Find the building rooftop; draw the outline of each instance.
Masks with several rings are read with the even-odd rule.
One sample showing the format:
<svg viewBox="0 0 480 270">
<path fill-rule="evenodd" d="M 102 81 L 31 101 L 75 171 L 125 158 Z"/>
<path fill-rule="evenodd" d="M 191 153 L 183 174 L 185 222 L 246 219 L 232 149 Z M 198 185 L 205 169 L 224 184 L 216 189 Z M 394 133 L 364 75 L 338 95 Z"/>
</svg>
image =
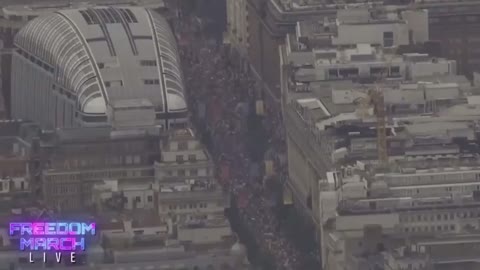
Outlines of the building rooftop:
<svg viewBox="0 0 480 270">
<path fill-rule="evenodd" d="M 131 139 L 139 139 L 151 136 L 157 137 L 161 135 L 160 129 L 153 127 L 145 129 L 141 128 L 125 129 L 116 130 L 110 127 L 83 127 L 81 128 L 64 128 L 53 131 L 45 131 L 40 137 L 42 138 L 42 142 L 47 143 L 49 142 L 54 143 L 65 143 L 86 142 L 90 141 L 93 142 L 97 141 Z"/>
<path fill-rule="evenodd" d="M 21 16 L 36 15 L 43 13 L 55 11 L 59 9 L 66 9 L 100 5 L 107 5 L 140 6 L 153 8 L 164 7 L 164 3 L 163 0 L 86 0 L 82 1 L 62 0 L 37 0 L 33 1 L 29 0 L 5 0 L 0 3 L 0 8 L 3 7 L 3 12 L 8 15 L 13 14 Z"/>
<path fill-rule="evenodd" d="M 121 213 L 104 211 L 101 215 L 97 216 L 95 220 L 99 225 L 101 229 L 106 230 L 125 230 L 129 228 L 133 229 L 137 228 L 141 228 L 161 226 L 166 225 L 160 219 L 157 212 L 153 210 L 139 209 L 133 210 L 125 210 Z"/>
<path fill-rule="evenodd" d="M 304 12 L 317 10 L 318 11 L 335 11 L 342 8 L 355 8 L 365 6 L 365 1 L 361 0 L 344 1 L 324 0 L 269 0 L 272 6 L 276 8 L 277 12 L 286 13 Z M 479 5 L 476 0 L 457 1 L 441 0 L 379 0 L 377 1 L 369 1 L 367 5 L 383 5 L 407 7 L 412 6 L 419 8 L 440 7 L 456 6 L 460 4 L 466 6 L 473 5 L 471 6 Z"/>
<path fill-rule="evenodd" d="M 30 22 L 16 35 L 15 44 L 21 51 L 22 55 L 34 55 L 49 66 L 47 70 L 52 69 L 73 55 L 86 56 L 87 61 L 74 62 L 70 65 L 84 65 L 83 68 L 71 66 L 64 68 L 78 70 L 79 74 L 61 78 L 58 82 L 74 95 L 83 113 L 90 114 L 105 114 L 107 104 L 127 99 L 148 99 L 153 105 L 157 113 L 186 111 L 186 104 L 184 98 L 183 76 L 180 70 L 180 64 L 174 36 L 166 20 L 158 14 L 145 8 L 135 7 L 125 7 L 121 8 L 97 6 L 92 8 L 67 9 L 39 17 Z M 51 54 L 57 47 L 65 46 L 63 37 L 69 33 L 78 45 L 76 50 L 65 50 L 65 54 Z M 45 35 L 32 35 L 33 32 L 41 32 Z M 53 36 L 57 39 L 46 39 L 47 36 Z M 80 83 L 88 77 L 88 83 Z"/>
</svg>

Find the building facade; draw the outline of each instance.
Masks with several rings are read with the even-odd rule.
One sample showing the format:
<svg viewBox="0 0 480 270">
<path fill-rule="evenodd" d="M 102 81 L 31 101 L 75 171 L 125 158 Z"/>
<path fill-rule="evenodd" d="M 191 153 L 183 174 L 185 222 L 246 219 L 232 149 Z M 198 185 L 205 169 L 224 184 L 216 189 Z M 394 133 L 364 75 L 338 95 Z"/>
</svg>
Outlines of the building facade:
<svg viewBox="0 0 480 270">
<path fill-rule="evenodd" d="M 280 93 L 280 65 L 277 48 L 285 42 L 284 36 L 288 33 L 294 33 L 297 21 L 323 21 L 324 19 L 335 20 L 338 9 L 353 8 L 365 5 L 364 1 L 350 1 L 349 4 L 326 3 L 322 1 L 302 1 L 290 0 L 286 1 L 268 0 L 262 1 L 247 1 L 247 8 L 248 18 L 246 26 L 248 34 L 248 58 L 255 73 L 263 79 L 272 95 L 279 101 Z M 454 4 L 450 1 L 435 0 L 433 1 L 379 1 L 368 3 L 369 7 L 382 8 L 382 6 L 400 10 L 428 10 L 429 16 L 429 40 L 439 42 L 441 46 L 442 57 L 446 57 L 457 61 L 459 73 L 469 75 L 478 68 L 478 53 L 476 48 L 478 44 L 478 33 L 480 7 L 478 1 L 459 1 Z"/>
<path fill-rule="evenodd" d="M 457 212 L 469 211 L 472 198 L 462 199 L 474 193 L 479 181 L 464 177 L 460 184 L 450 174 L 462 168 L 473 173 L 478 155 L 477 129 L 475 123 L 479 118 L 477 97 L 479 89 L 463 76 L 458 76 L 456 61 L 435 57 L 422 53 L 400 53 L 401 45 L 423 43 L 429 31 L 424 11 L 406 11 L 399 17 L 386 16 L 379 20 L 370 19 L 368 24 L 358 22 L 367 14 L 359 9 L 345 17 L 340 16 L 333 22 L 299 23 L 294 35 L 287 35 L 285 46 L 281 46 L 282 104 L 288 151 L 289 178 L 285 193 L 293 198 L 293 203 L 307 214 L 316 226 L 322 249 L 322 261 L 326 269 L 460 269 L 475 259 L 463 258 L 456 264 L 452 258 L 435 257 L 449 249 L 449 245 L 471 245 L 460 235 L 471 234 L 465 226 L 457 224 Z M 386 138 L 387 166 L 379 162 L 379 128 L 384 129 Z M 425 223 L 412 228 L 403 215 L 414 215 L 416 220 L 419 213 L 425 213 L 418 220 Z M 385 125 L 380 127 L 376 95 L 381 96 Z M 371 29 L 360 33 L 370 33 L 368 45 L 361 35 L 355 35 L 357 26 Z M 445 241 L 433 247 L 435 241 L 444 237 Z M 376 181 L 385 176 L 400 178 Z M 442 213 L 451 206 L 452 215 Z M 398 179 L 412 174 L 407 182 Z M 337 45 L 332 44 L 332 31 L 337 41 Z M 403 25 L 398 19 L 409 17 Z M 460 196 L 462 203 L 456 204 L 456 196 Z M 387 29 L 391 23 L 395 24 L 394 30 Z M 454 202 L 449 206 L 450 195 Z M 413 17 L 414 25 L 409 27 Z"/>
<path fill-rule="evenodd" d="M 13 56 L 12 91 L 13 117 L 35 121 L 45 127 L 61 128 L 68 127 L 110 125 L 131 119 L 124 115 L 127 111 L 134 114 L 133 118 L 144 116 L 144 120 L 167 127 L 183 124 L 187 121 L 187 111 L 184 94 L 182 74 L 179 67 L 179 60 L 174 37 L 167 22 L 155 12 L 142 8 L 115 8 L 110 7 L 59 11 L 36 19 L 23 28 L 16 36 L 15 43 L 16 48 Z M 129 46 L 123 46 L 124 39 L 129 40 Z M 45 33 L 40 36 L 34 33 Z"/>
<path fill-rule="evenodd" d="M 16 33 L 30 21 L 38 17 L 58 10 L 85 7 L 92 7 L 96 5 L 111 6 L 119 5 L 122 6 L 142 6 L 154 9 L 159 9 L 163 7 L 163 3 L 153 0 L 119 1 L 115 0 L 97 0 L 77 2 L 73 1 L 57 0 L 39 0 L 34 2 L 2 1 L 0 4 L 0 38 L 4 45 L 4 49 L 0 53 L 0 59 L 2 68 L 4 74 L 1 87 L 8 119 L 11 115 L 10 107 L 11 93 L 11 76 L 12 54 L 14 46 L 14 38 Z"/>
<path fill-rule="evenodd" d="M 237 242 L 223 211 L 230 206 L 227 193 L 222 190 L 215 179 L 213 162 L 190 128 L 165 132 L 158 128 L 116 130 L 104 127 L 60 129 L 53 132 L 42 131 L 39 127 L 30 123 L 9 121 L 1 124 L 0 148 L 2 155 L 0 162 L 0 171 L 5 177 L 0 178 L 0 192 L 3 202 L 0 212 L 0 223 L 6 227 L 10 219 L 37 219 L 45 213 L 57 218 L 88 217 L 93 218 L 101 229 L 99 234 L 90 245 L 86 253 L 82 253 L 79 266 L 88 269 L 122 267 L 126 269 L 213 269 L 231 269 L 246 270 L 249 266 L 244 248 Z M 43 267 L 43 264 L 28 264 L 28 254 L 15 252 L 18 242 L 9 238 L 6 230 L 0 230 L 0 235 L 4 236 L 0 256 L 0 265 L 12 269 Z M 55 265 L 63 269 L 63 265 Z"/>
</svg>

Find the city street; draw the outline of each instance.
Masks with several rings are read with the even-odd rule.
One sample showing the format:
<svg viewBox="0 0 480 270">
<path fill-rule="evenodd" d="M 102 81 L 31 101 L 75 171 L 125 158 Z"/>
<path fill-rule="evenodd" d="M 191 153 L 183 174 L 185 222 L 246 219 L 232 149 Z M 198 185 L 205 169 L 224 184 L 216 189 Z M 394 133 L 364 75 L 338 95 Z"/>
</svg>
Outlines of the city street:
<svg viewBox="0 0 480 270">
<path fill-rule="evenodd" d="M 280 222 L 274 210 L 276 202 L 270 189 L 266 189 L 264 183 L 264 160 L 272 160 L 274 164 L 274 174 L 271 179 L 281 185 L 286 180 L 287 174 L 283 128 L 279 108 L 266 107 L 264 116 L 256 114 L 256 102 L 261 95 L 251 74 L 239 71 L 229 55 L 228 48 L 210 39 L 205 38 L 201 31 L 202 27 L 202 20 L 190 17 L 179 21 L 176 26 L 176 32 L 180 41 L 180 51 L 188 91 L 188 99 L 194 125 L 201 132 L 219 167 L 219 175 L 223 185 L 237 198 L 240 220 L 253 235 L 262 253 L 273 257 L 275 269 L 319 269 L 319 253 L 317 249 L 305 250 L 299 249 L 298 244 L 291 241 L 291 235 L 284 228 L 288 222 Z"/>
</svg>

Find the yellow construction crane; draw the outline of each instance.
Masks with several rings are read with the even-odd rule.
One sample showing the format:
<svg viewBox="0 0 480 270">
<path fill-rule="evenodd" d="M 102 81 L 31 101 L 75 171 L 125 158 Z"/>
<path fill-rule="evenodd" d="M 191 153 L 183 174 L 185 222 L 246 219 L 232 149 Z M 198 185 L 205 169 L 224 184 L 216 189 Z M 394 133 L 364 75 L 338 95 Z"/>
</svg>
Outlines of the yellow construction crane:
<svg viewBox="0 0 480 270">
<path fill-rule="evenodd" d="M 374 113 L 376 117 L 377 138 L 377 142 L 378 158 L 381 164 L 382 165 L 386 165 L 388 162 L 387 137 L 386 132 L 386 113 L 383 92 L 377 87 L 374 89 L 369 91 L 369 95 L 371 103 L 374 107 Z"/>
<path fill-rule="evenodd" d="M 386 112 L 385 108 L 383 92 L 377 87 L 373 88 L 375 89 L 371 89 L 366 93 L 366 97 L 359 98 L 359 108 L 357 112 L 361 118 L 364 118 L 371 114 L 370 108 L 374 107 L 373 108 L 373 113 L 376 118 L 377 140 L 378 159 L 381 165 L 386 165 L 388 162 L 387 139 L 386 138 Z"/>
</svg>

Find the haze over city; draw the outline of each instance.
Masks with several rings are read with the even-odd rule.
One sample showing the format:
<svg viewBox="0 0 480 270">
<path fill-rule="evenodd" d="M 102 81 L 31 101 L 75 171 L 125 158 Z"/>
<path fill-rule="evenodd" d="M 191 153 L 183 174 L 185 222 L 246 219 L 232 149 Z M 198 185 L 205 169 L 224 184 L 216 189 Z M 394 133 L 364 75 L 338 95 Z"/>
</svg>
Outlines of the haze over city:
<svg viewBox="0 0 480 270">
<path fill-rule="evenodd" d="M 49 268 L 91 270 L 480 270 L 480 0 L 81 0 L 0 0 L 0 270 Z"/>
</svg>

